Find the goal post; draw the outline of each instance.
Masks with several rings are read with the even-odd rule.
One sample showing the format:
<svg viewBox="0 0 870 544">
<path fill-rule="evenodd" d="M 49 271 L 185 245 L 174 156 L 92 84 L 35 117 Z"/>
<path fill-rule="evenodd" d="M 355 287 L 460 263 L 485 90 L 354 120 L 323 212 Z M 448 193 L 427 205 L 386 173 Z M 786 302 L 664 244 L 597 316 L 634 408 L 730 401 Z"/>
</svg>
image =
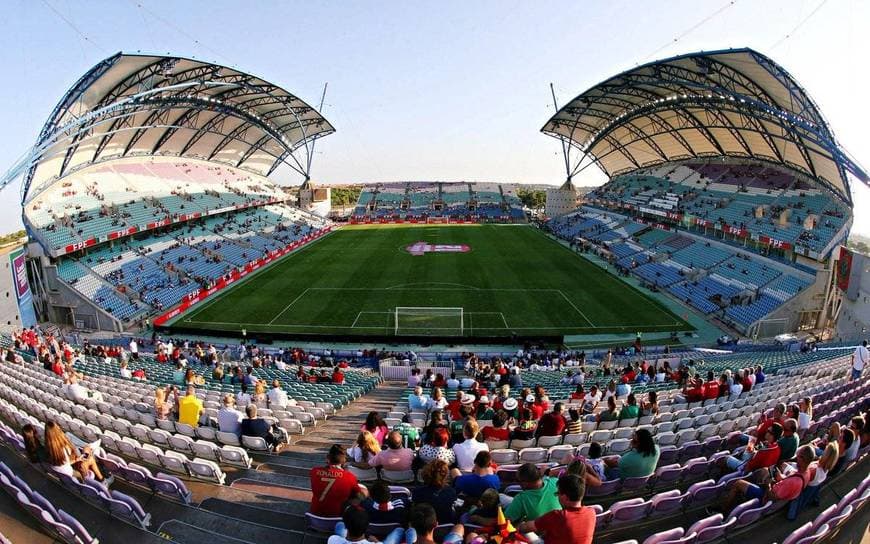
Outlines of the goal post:
<svg viewBox="0 0 870 544">
<path fill-rule="evenodd" d="M 461 336 L 464 332 L 464 308 L 460 307 L 395 307 L 394 314 L 394 332 L 395 336 L 406 335 L 437 336 Z"/>
</svg>

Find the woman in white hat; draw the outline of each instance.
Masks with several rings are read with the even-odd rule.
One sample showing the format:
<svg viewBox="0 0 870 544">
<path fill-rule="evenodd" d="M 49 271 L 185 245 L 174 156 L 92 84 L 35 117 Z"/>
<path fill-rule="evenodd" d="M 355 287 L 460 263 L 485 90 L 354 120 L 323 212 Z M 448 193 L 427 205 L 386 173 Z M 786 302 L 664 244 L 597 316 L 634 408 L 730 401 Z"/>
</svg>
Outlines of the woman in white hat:
<svg viewBox="0 0 870 544">
<path fill-rule="evenodd" d="M 506 412 L 510 419 L 516 420 L 518 416 L 518 404 L 517 399 L 513 398 L 507 398 L 503 403 L 503 410 Z"/>
</svg>

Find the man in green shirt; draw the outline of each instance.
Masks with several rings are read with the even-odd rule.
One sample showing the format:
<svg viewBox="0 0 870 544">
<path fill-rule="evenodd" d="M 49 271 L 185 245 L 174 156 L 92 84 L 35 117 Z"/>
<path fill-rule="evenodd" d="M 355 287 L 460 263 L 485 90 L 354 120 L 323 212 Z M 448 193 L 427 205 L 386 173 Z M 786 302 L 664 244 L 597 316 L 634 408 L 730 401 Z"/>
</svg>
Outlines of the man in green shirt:
<svg viewBox="0 0 870 544">
<path fill-rule="evenodd" d="M 404 447 L 413 449 L 419 446 L 419 429 L 414 425 L 410 423 L 410 417 L 407 413 L 403 418 L 402 423 L 394 426 L 392 430 L 397 432 L 401 435 L 403 444 Z"/>
<path fill-rule="evenodd" d="M 786 419 L 783 424 L 783 432 L 782 436 L 777 442 L 781 450 L 779 461 L 781 462 L 791 460 L 796 454 L 799 444 L 799 439 L 797 435 L 797 421 L 794 419 Z"/>
<path fill-rule="evenodd" d="M 532 521 L 553 510 L 561 510 L 561 505 L 556 494 L 557 488 L 557 479 L 548 477 L 543 479 L 537 465 L 530 463 L 525 463 L 517 470 L 517 478 L 523 490 L 517 495 L 513 499 L 504 511 L 506 517 L 516 524 L 523 521 Z"/>
</svg>

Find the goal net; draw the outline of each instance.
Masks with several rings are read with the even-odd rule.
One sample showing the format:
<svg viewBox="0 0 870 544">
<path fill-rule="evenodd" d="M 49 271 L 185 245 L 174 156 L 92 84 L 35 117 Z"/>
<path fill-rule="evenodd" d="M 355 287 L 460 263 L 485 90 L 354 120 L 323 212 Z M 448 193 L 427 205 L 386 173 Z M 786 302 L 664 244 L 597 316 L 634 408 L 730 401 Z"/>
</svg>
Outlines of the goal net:
<svg viewBox="0 0 870 544">
<path fill-rule="evenodd" d="M 462 307 L 395 307 L 394 319 L 396 335 L 420 335 L 435 336 L 462 335 L 464 331 L 464 311 Z"/>
</svg>

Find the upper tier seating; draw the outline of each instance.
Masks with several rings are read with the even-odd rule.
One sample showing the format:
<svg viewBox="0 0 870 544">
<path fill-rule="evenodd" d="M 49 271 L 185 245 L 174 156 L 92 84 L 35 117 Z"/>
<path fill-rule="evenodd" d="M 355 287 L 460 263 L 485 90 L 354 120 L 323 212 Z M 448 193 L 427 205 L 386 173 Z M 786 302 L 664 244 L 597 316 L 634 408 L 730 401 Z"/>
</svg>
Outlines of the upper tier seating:
<svg viewBox="0 0 870 544">
<path fill-rule="evenodd" d="M 286 199 L 284 192 L 264 178 L 239 170 L 190 159 L 161 158 L 144 161 L 140 158 L 135 160 L 119 160 L 100 164 L 66 177 L 63 182 L 50 186 L 25 206 L 25 216 L 36 232 L 54 250 L 93 238 L 104 239 L 111 233 L 134 227 L 144 231 L 148 224 L 163 219 L 178 221 L 182 215 L 205 214 L 216 210 L 247 206 L 260 202 Z"/>
</svg>

